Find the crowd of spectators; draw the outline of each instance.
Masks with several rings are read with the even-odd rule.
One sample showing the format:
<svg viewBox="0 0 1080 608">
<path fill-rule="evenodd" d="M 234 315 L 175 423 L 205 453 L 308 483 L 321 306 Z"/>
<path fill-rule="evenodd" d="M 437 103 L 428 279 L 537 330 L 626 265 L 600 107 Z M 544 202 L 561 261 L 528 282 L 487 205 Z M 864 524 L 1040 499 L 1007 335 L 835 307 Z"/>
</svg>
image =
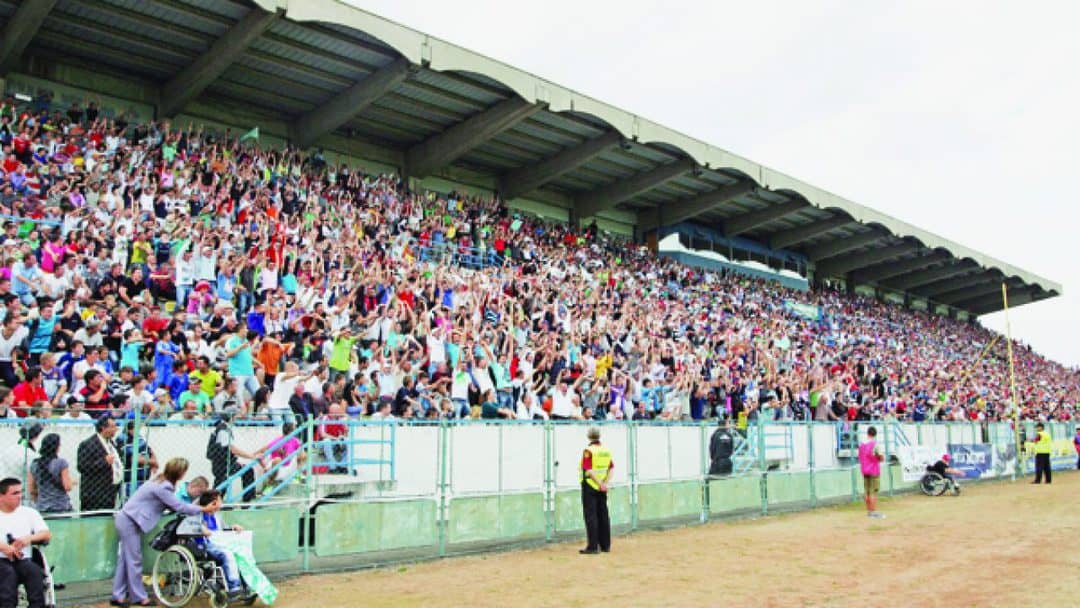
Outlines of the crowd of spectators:
<svg viewBox="0 0 1080 608">
<path fill-rule="evenodd" d="M 0 402 L 0 416 L 90 418 L 108 410 L 121 419 L 139 411 L 145 419 L 200 420 L 225 411 L 240 419 L 302 420 L 312 418 L 698 419 L 719 416 L 741 420 L 1000 420 L 1014 415 L 1004 339 L 979 358 L 996 335 L 980 326 L 822 287 L 805 292 L 731 273 L 707 272 L 665 259 L 620 238 L 515 212 L 496 199 L 453 193 L 411 192 L 394 175 L 374 175 L 287 147 L 262 147 L 254 140 L 161 122 L 140 123 L 107 116 L 92 104 L 56 111 L 18 104 L 10 98 L 0 103 L 0 209 L 9 215 L 0 238 L 0 379 L 8 388 Z M 1080 397 L 1080 374 L 1015 343 L 1019 416 L 1026 419 L 1074 421 Z M 786 301 L 817 307 L 812 319 Z"/>
</svg>

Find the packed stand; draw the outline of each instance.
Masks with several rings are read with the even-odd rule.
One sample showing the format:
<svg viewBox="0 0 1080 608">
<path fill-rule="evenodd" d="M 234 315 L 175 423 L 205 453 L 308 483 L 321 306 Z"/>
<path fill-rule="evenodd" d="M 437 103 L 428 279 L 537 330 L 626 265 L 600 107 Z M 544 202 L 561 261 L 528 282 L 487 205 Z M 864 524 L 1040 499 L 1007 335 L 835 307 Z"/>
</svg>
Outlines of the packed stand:
<svg viewBox="0 0 1080 608">
<path fill-rule="evenodd" d="M 734 274 L 706 272 L 673 262 L 591 228 L 580 230 L 514 212 L 498 201 L 457 194 L 411 193 L 393 175 L 369 175 L 293 149 L 262 149 L 255 141 L 162 123 L 138 124 L 107 117 L 92 104 L 56 111 L 19 105 L 9 98 L 0 105 L 0 203 L 7 214 L 0 261 L 0 375 L 6 386 L 0 416 L 93 419 L 107 410 L 116 418 L 203 420 L 225 411 L 238 419 L 307 420 L 460 418 L 670 420 L 727 416 L 744 421 L 797 419 L 999 420 L 1013 416 L 1004 340 L 978 358 L 995 335 L 981 327 L 827 289 L 801 292 Z M 1017 381 L 1023 419 L 1072 420 L 1080 397 L 1078 374 L 1016 343 Z M 784 305 L 786 299 L 820 308 L 821 318 L 807 318 Z"/>
</svg>

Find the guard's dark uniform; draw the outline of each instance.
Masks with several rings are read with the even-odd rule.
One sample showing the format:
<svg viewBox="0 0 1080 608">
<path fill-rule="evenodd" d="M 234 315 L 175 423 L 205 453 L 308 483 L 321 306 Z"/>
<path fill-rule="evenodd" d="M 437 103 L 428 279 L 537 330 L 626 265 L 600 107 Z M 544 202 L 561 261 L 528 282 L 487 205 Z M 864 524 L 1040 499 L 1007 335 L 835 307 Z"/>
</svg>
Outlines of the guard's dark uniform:
<svg viewBox="0 0 1080 608">
<path fill-rule="evenodd" d="M 732 473 L 733 465 L 731 457 L 734 451 L 734 436 L 730 429 L 722 427 L 715 431 L 710 440 L 710 454 L 711 462 L 709 471 L 709 475 L 715 476 L 728 475 Z"/>
<path fill-rule="evenodd" d="M 610 451 L 595 440 L 584 451 L 580 469 L 583 514 L 587 533 L 588 545 L 581 553 L 606 552 L 610 550 L 610 524 L 607 503 L 607 494 L 587 473 L 591 470 L 596 479 L 605 482 L 609 479 L 613 464 Z"/>
</svg>

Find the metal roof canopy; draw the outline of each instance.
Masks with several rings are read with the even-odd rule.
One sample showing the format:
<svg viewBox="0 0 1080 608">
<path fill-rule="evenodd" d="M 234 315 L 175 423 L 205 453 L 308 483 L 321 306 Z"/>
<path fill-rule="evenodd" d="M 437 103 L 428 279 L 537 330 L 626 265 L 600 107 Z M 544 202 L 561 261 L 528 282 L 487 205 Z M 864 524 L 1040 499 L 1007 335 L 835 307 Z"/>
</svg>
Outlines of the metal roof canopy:
<svg viewBox="0 0 1080 608">
<path fill-rule="evenodd" d="M 279 118 L 293 142 L 309 146 L 326 134 L 360 139 L 391 151 L 403 171 L 420 178 L 456 166 L 486 175 L 507 196 L 560 201 L 577 220 L 636 212 L 638 233 L 692 219 L 734 236 L 805 254 L 816 264 L 816 274 L 903 292 L 980 315 L 1002 308 L 987 285 L 1008 282 L 1019 304 L 1061 295 L 1061 285 L 696 139 L 505 64 L 335 0 L 0 0 L 0 78 L 32 61 L 89 65 L 155 88 L 159 116 L 174 115 L 198 98 Z"/>
</svg>

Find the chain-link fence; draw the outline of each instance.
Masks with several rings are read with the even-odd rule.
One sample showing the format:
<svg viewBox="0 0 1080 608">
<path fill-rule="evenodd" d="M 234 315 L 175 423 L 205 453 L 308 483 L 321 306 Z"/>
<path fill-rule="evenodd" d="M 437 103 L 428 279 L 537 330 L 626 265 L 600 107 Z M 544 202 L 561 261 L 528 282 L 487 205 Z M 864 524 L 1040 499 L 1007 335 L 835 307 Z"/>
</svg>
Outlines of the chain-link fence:
<svg viewBox="0 0 1080 608">
<path fill-rule="evenodd" d="M 250 507 L 228 517 L 256 531 L 256 555 L 272 572 L 289 573 L 448 555 L 578 536 L 583 533 L 580 466 L 587 424 L 571 423 L 353 421 L 342 418 L 311 420 L 298 424 L 151 420 L 106 418 L 102 421 L 31 420 L 0 422 L 0 464 L 6 475 L 27 480 L 26 500 L 47 514 L 56 529 L 53 547 L 76 561 L 97 560 L 76 568 L 70 580 L 102 578 L 112 571 L 111 521 L 93 516 L 110 513 L 174 456 L 187 458 L 191 468 L 178 491 L 192 497 L 202 485 L 223 489 L 232 504 Z M 881 422 L 752 424 L 744 429 L 700 423 L 608 423 L 599 425 L 615 466 L 607 502 L 615 532 L 857 500 L 864 490 L 857 449 L 873 425 L 884 456 L 880 479 L 882 495 L 916 490 L 927 465 L 948 452 L 967 480 L 1010 479 L 1030 472 L 1028 443 L 1035 429 L 980 423 L 916 424 Z M 1075 467 L 1075 453 L 1066 461 L 1074 427 L 1061 423 L 1047 425 L 1055 443 L 1055 469 Z M 97 550 L 84 546 L 86 537 L 103 539 Z"/>
</svg>

